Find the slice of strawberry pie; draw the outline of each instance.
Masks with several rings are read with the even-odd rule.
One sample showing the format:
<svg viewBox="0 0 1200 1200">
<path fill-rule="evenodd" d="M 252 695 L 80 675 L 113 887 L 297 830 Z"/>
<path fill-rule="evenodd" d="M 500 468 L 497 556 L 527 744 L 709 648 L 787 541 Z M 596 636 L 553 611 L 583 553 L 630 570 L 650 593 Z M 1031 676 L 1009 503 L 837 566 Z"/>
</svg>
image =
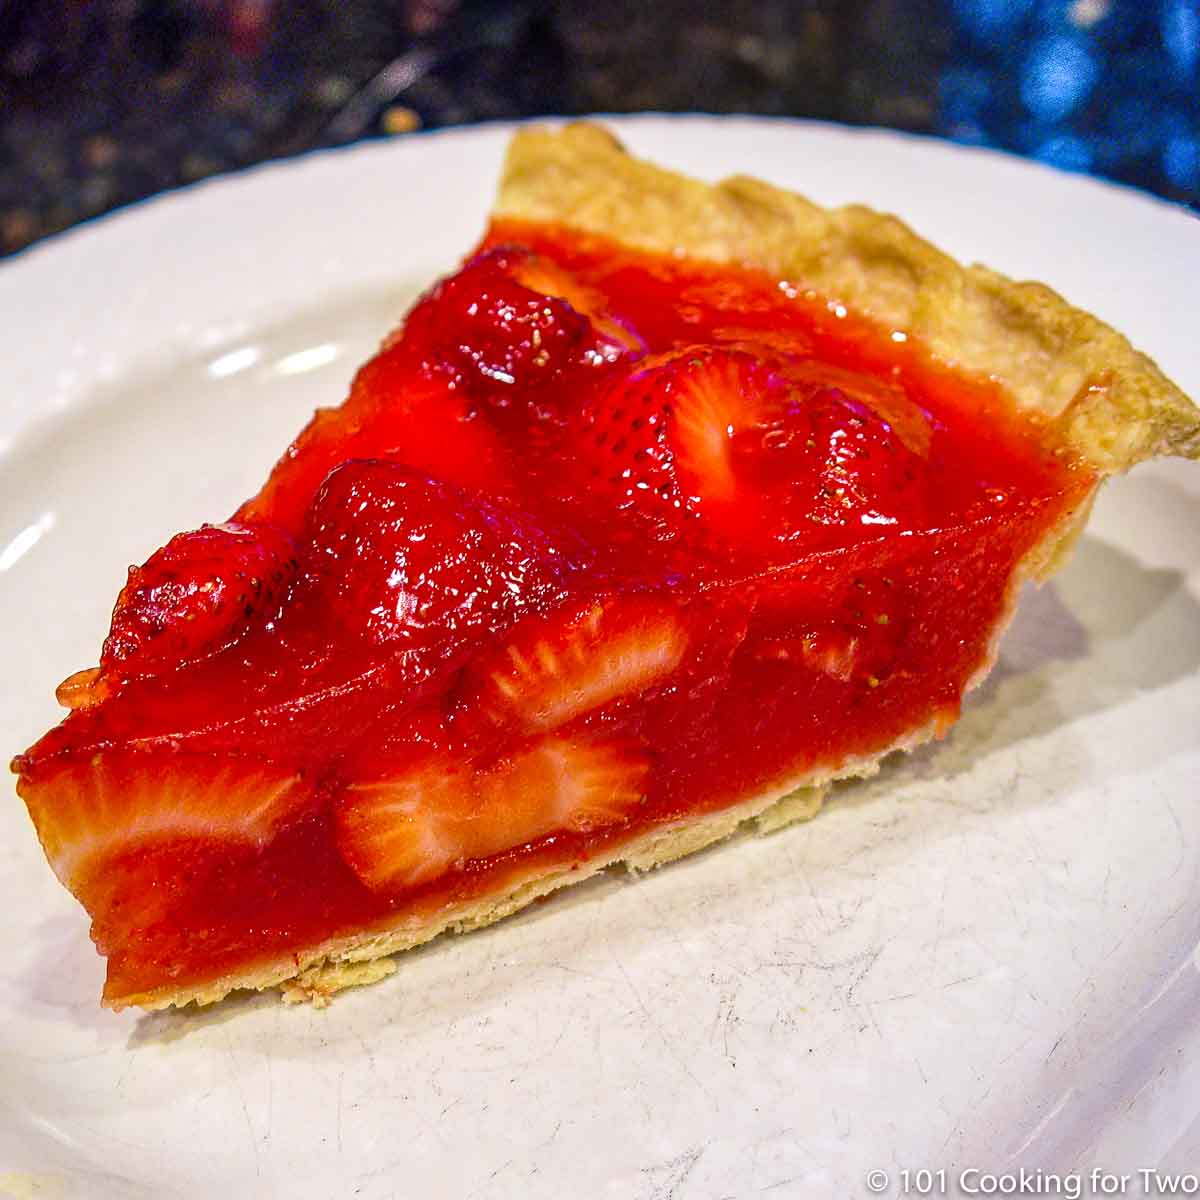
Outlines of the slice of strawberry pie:
<svg viewBox="0 0 1200 1200">
<path fill-rule="evenodd" d="M 99 662 L 59 688 L 68 716 L 13 764 L 50 865 L 86 908 L 108 971 L 104 1002 L 154 1008 L 269 986 L 312 999 L 389 973 L 389 955 L 448 931 L 478 927 L 618 862 L 645 869 L 708 845 L 752 818 L 767 829 L 814 813 L 829 780 L 872 772 L 882 755 L 944 733 L 989 665 L 1023 579 L 1046 577 L 1079 532 L 1100 479 L 1157 453 L 1200 455 L 1200 412 L 1122 337 L 1042 287 L 956 264 L 890 218 L 858 207 L 829 211 L 750 179 L 705 186 L 633 160 L 597 126 L 517 134 L 490 229 L 465 267 L 430 290 L 356 380 L 343 406 L 318 412 L 256 494 L 229 521 L 178 535 L 128 575 Z"/>
</svg>

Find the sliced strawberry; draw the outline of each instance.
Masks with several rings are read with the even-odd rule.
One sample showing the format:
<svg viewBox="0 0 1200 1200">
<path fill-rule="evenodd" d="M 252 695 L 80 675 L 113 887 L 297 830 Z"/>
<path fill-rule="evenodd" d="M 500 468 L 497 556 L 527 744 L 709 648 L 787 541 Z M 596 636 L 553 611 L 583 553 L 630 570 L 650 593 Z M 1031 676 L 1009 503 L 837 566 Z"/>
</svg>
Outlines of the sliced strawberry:
<svg viewBox="0 0 1200 1200">
<path fill-rule="evenodd" d="M 789 394 L 783 377 L 747 353 L 737 350 L 706 349 L 682 354 L 665 366 L 671 377 L 663 386 L 671 392 L 674 415 L 671 433 L 680 475 L 693 504 L 725 503 L 734 499 L 738 490 L 733 451 L 735 436 L 752 429 L 766 430 L 781 417 Z"/>
<path fill-rule="evenodd" d="M 751 425 L 771 406 L 779 403 L 785 386 L 770 369 L 743 351 L 704 348 L 670 353 L 644 362 L 630 374 L 600 389 L 575 417 L 572 442 L 592 489 L 602 502 L 647 521 L 650 531 L 665 539 L 677 533 L 687 518 L 699 516 L 706 502 L 727 502 L 735 496 L 736 482 L 732 459 L 732 436 Z"/>
<path fill-rule="evenodd" d="M 204 658 L 237 640 L 254 622 L 267 620 L 278 610 L 292 584 L 297 565 L 292 540 L 276 526 L 262 523 L 209 525 L 176 536 L 139 567 L 132 568 L 114 609 L 110 631 L 102 649 L 101 666 L 127 676 Z"/>
<path fill-rule="evenodd" d="M 925 499 L 916 485 L 918 458 L 928 452 L 931 433 L 926 416 L 896 386 L 822 363 L 793 360 L 772 365 L 741 350 L 707 349 L 678 356 L 662 368 L 670 372 L 673 413 L 668 436 L 675 453 L 677 473 L 689 501 L 732 540 L 745 541 L 772 528 L 785 536 L 799 525 L 893 524 L 903 519 L 921 523 Z"/>
<path fill-rule="evenodd" d="M 515 510 L 492 503 L 398 465 L 376 461 L 356 461 L 339 466 L 322 485 L 309 516 L 310 543 L 305 556 L 306 587 L 316 589 L 344 633 L 354 634 L 379 647 L 450 650 L 472 631 L 505 629 L 527 608 L 541 604 L 554 590 L 564 557 L 538 525 Z"/>
<path fill-rule="evenodd" d="M 472 419 L 463 396 L 444 375 L 428 373 L 403 346 L 382 351 L 357 373 L 348 402 L 337 409 L 320 409 L 277 464 L 261 493 L 239 510 L 239 517 L 268 517 L 288 529 L 298 530 L 320 484 L 337 465 L 355 458 L 378 458 L 399 462 L 443 480 L 494 494 L 506 494 L 511 488 L 505 455 L 495 432 L 480 420 Z"/>
<path fill-rule="evenodd" d="M 535 744 L 532 748 L 488 770 L 477 770 L 440 755 L 427 756 L 390 778 L 351 785 L 336 799 L 335 812 L 337 845 L 344 859 L 359 878 L 372 889 L 391 893 L 435 879 L 460 862 L 493 856 L 560 831 L 589 832 L 621 823 L 641 804 L 648 765 L 643 753 L 624 742 L 549 737 Z"/>
<path fill-rule="evenodd" d="M 859 397 L 849 395 L 840 388 L 824 387 L 799 398 L 789 409 L 783 430 L 788 442 L 767 450 L 781 459 L 775 470 L 791 476 L 791 483 L 771 489 L 789 526 L 894 525 L 921 527 L 928 521 L 928 476 L 919 454 L 915 453 L 879 414 Z"/>
<path fill-rule="evenodd" d="M 490 801 L 486 811 L 497 814 L 490 839 L 495 843 L 507 842 L 512 835 L 505 816 L 509 811 L 525 817 L 524 841 L 559 830 L 585 834 L 623 822 L 642 801 L 650 762 L 633 743 L 584 737 L 548 737 L 504 768 L 484 776 L 483 789 Z"/>
<path fill-rule="evenodd" d="M 134 752 L 101 753 L 34 779 L 22 779 L 19 786 L 47 856 L 58 878 L 75 892 L 116 854 L 152 843 L 179 840 L 260 846 L 270 840 L 282 823 L 303 807 L 310 792 L 300 778 L 258 760 L 175 754 L 165 761 Z"/>
<path fill-rule="evenodd" d="M 656 364 L 648 364 L 600 388 L 572 417 L 568 437 L 573 455 L 564 459 L 564 494 L 597 504 L 605 521 L 613 509 L 642 522 L 647 533 L 661 541 L 673 537 L 691 510 L 679 483 L 674 451 L 668 435 L 671 416 L 671 398 Z"/>
<path fill-rule="evenodd" d="M 471 771 L 435 756 L 418 763 L 401 775 L 377 781 L 350 785 L 338 798 L 336 810 L 336 834 L 339 851 L 356 875 L 373 890 L 396 889 L 419 884 L 444 873 L 463 853 L 458 827 L 475 800 L 475 778 Z"/>
<path fill-rule="evenodd" d="M 513 724 L 527 732 L 549 731 L 618 699 L 636 696 L 666 680 L 682 664 L 689 638 L 675 606 L 653 599 L 629 596 L 577 604 L 545 618 L 531 617 L 516 627 L 504 645 L 473 663 L 464 680 L 463 700 L 467 710 L 480 710 L 500 724 Z"/>
</svg>

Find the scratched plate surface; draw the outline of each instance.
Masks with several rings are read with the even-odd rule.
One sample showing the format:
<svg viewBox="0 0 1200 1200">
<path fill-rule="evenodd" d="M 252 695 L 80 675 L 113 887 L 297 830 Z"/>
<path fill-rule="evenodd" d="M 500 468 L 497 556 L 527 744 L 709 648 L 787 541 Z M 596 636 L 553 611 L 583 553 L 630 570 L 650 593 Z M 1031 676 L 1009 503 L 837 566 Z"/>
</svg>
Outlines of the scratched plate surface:
<svg viewBox="0 0 1200 1200">
<path fill-rule="evenodd" d="M 11 786 L 0 813 L 0 1195 L 72 1197 L 623 1197 L 859 1196 L 867 1170 L 914 1167 L 1181 1168 L 1200 1159 L 1200 675 L 1200 472 L 1178 463 L 1148 467 L 1108 487 L 1074 561 L 1049 587 L 1027 596 L 995 670 L 950 740 L 841 793 L 816 823 L 723 847 L 639 881 L 600 879 L 498 927 L 412 953 L 386 984 L 344 995 L 323 1013 L 256 996 L 181 1015 L 107 1014 L 96 1004 L 102 975 L 82 913 L 53 880 Z M 0 612 L 6 684 L 0 697 L 0 747 L 14 753 L 54 720 L 53 684 L 94 657 L 123 571 L 176 530 L 231 511 L 315 405 L 338 400 L 352 372 L 422 283 L 452 264 L 480 230 L 506 133 L 483 128 L 313 158 L 204 186 L 107 221 L 0 266 Z M 747 169 L 828 201 L 864 200 L 899 212 L 957 254 L 1048 282 L 1126 330 L 1187 388 L 1200 394 L 1193 282 L 1200 277 L 1200 222 L 1136 195 L 999 157 L 888 135 L 774 121 L 644 118 L 621 124 L 634 149 L 707 177 Z"/>
</svg>

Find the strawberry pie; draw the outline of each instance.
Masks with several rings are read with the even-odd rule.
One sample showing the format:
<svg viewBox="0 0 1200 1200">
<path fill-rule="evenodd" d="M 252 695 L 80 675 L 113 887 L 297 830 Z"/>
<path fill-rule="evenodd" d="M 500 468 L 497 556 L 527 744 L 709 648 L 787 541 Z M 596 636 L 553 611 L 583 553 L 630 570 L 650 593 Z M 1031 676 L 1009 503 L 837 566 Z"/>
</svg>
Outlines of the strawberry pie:
<svg viewBox="0 0 1200 1200">
<path fill-rule="evenodd" d="M 234 989 L 281 987 L 290 999 L 315 998 L 389 974 L 394 954 L 448 931 L 476 928 L 617 863 L 645 870 L 721 839 L 748 821 L 766 830 L 815 813 L 831 780 L 873 772 L 882 755 L 944 734 L 989 666 L 1023 580 L 1047 577 L 1080 531 L 1100 480 L 1154 454 L 1200 455 L 1200 412 L 1119 334 L 1042 287 L 953 262 L 894 219 L 856 206 L 831 211 L 747 177 L 705 185 L 634 160 L 600 127 L 579 125 L 515 135 L 490 227 L 463 267 L 428 290 L 356 379 L 343 405 L 318 411 L 256 494 L 226 521 L 179 534 L 128 573 L 98 663 L 59 687 L 66 717 L 13 763 L 50 866 L 86 909 L 107 968 L 104 1003 L 151 1008 L 217 1000 Z"/>
</svg>

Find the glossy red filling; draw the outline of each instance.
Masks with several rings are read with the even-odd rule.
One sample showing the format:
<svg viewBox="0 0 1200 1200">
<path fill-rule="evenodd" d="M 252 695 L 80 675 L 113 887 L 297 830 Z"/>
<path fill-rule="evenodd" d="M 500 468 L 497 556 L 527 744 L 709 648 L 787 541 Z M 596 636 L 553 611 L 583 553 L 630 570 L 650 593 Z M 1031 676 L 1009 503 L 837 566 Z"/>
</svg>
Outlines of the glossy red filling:
<svg viewBox="0 0 1200 1200">
<path fill-rule="evenodd" d="M 994 383 L 964 378 L 905 337 L 762 273 L 645 255 L 552 228 L 499 224 L 464 270 L 427 293 L 380 354 L 362 369 L 344 406 L 317 413 L 256 496 L 225 525 L 181 535 L 130 576 L 99 665 L 59 691 L 73 711 L 13 765 L 53 866 L 91 912 L 96 943 L 109 958 L 109 1000 L 175 989 L 292 955 L 323 940 L 481 895 L 537 867 L 577 864 L 677 817 L 730 805 L 823 768 L 831 770 L 956 717 L 965 685 L 984 664 L 1018 562 L 1096 481 Z"/>
</svg>

